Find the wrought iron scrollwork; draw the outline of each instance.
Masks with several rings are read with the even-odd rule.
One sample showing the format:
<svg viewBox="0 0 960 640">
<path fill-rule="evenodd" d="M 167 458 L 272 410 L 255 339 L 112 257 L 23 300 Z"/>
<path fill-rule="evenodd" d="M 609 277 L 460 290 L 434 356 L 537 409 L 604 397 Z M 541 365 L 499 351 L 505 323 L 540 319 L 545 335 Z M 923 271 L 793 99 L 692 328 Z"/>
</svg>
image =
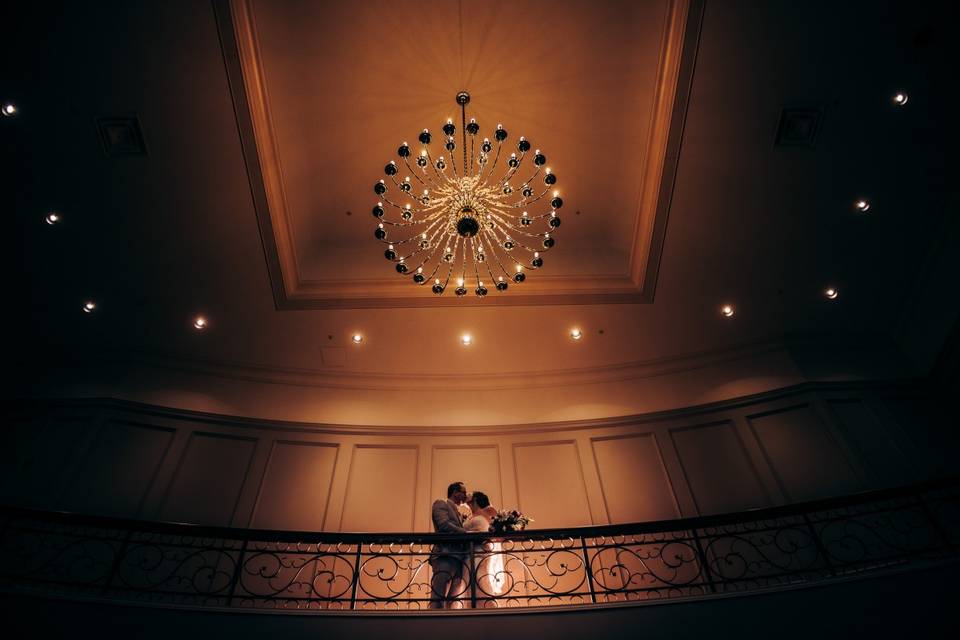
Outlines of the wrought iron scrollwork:
<svg viewBox="0 0 960 640">
<path fill-rule="evenodd" d="M 418 610 L 430 607 L 433 546 L 455 544 L 464 579 L 457 587 L 456 606 L 482 608 L 533 607 L 703 597 L 902 570 L 955 560 L 960 549 L 960 478 L 853 496 L 736 514 L 640 524 L 453 537 L 433 534 L 334 534 L 247 530 L 145 522 L 0 507 L 0 591 L 245 609 L 294 609 Z"/>
</svg>

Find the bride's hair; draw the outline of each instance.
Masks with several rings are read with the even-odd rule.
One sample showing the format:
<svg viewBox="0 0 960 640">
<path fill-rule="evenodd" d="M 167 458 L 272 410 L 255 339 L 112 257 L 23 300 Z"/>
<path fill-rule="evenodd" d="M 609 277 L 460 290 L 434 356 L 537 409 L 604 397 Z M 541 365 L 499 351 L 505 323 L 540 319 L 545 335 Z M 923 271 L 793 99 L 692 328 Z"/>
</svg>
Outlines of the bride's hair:
<svg viewBox="0 0 960 640">
<path fill-rule="evenodd" d="M 482 509 L 487 507 L 490 505 L 490 501 L 486 494 L 479 491 L 475 491 L 472 495 L 472 500 L 476 505 L 478 507 Z"/>
</svg>

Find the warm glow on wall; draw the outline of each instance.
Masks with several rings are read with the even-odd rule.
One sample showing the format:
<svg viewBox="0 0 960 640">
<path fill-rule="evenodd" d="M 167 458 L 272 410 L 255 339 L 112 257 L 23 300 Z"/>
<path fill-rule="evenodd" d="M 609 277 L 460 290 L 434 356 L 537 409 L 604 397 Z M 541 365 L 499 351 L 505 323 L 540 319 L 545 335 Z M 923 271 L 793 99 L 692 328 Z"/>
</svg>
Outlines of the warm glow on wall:
<svg viewBox="0 0 960 640">
<path fill-rule="evenodd" d="M 726 317 L 732 317 L 735 312 L 733 305 L 729 304 L 723 304 L 720 309 L 721 314 Z"/>
<path fill-rule="evenodd" d="M 470 346 L 472 343 L 472 336 L 469 334 L 463 334 L 460 340 L 463 346 Z"/>
<path fill-rule="evenodd" d="M 193 326 L 196 330 L 201 331 L 205 330 L 208 326 L 208 322 L 206 318 L 202 316 L 197 316 L 193 322 Z"/>
</svg>

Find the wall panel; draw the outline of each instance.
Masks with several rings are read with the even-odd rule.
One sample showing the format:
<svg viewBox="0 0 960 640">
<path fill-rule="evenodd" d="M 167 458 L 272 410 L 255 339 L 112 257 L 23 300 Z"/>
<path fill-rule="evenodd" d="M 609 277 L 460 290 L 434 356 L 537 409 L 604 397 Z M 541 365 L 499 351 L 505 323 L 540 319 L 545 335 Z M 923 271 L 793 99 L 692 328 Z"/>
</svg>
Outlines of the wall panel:
<svg viewBox="0 0 960 640">
<path fill-rule="evenodd" d="M 671 429 L 670 434 L 678 453 L 684 473 L 700 515 L 738 511 L 770 505 L 770 500 L 760 481 L 741 440 L 732 422 L 718 423 Z"/>
<path fill-rule="evenodd" d="M 124 421 L 109 421 L 101 427 L 93 445 L 79 465 L 64 496 L 64 505 L 68 510 L 82 512 L 121 516 L 137 516 L 141 505 L 171 444 L 175 430 Z"/>
<path fill-rule="evenodd" d="M 494 445 L 452 445 L 448 446 L 434 446 L 432 450 L 431 481 L 431 500 L 445 497 L 447 486 L 454 481 L 462 481 L 467 485 L 468 491 L 483 491 L 490 499 L 493 506 L 499 508 L 504 507 L 498 446 Z"/>
<path fill-rule="evenodd" d="M 592 522 L 579 454 L 574 441 L 556 441 L 536 443 L 519 443 L 514 445 L 514 462 L 520 509 L 535 520 L 534 527 L 545 528 L 567 526 L 590 526 Z"/>
<path fill-rule="evenodd" d="M 59 498 L 59 491 L 65 480 L 64 475 L 84 452 L 86 443 L 96 428 L 93 416 L 57 416 L 42 419 L 14 422 L 11 434 L 14 444 L 5 447 L 9 456 L 4 462 L 5 469 L 9 469 L 4 478 L 2 494 L 4 500 L 12 504 L 45 508 L 65 508 Z"/>
<path fill-rule="evenodd" d="M 164 520 L 226 526 L 231 524 L 236 505 L 245 481 L 257 439 L 200 432 L 193 432 L 166 496 L 160 518 Z"/>
<path fill-rule="evenodd" d="M 831 399 L 827 404 L 841 424 L 844 435 L 850 445 L 880 484 L 886 486 L 891 486 L 905 483 L 914 478 L 910 463 L 898 444 L 893 439 L 889 431 L 885 428 L 866 404 L 858 399 Z"/>
<path fill-rule="evenodd" d="M 810 405 L 804 404 L 771 412 L 749 416 L 748 420 L 785 494 L 793 501 L 809 500 L 856 491 L 862 487 L 839 445 L 828 432 L 825 426 Z"/>
<path fill-rule="evenodd" d="M 655 435 L 648 433 L 635 436 L 596 438 L 591 440 L 592 449 L 603 492 L 604 505 L 611 523 L 624 523 L 676 518 L 680 516 L 675 496 L 664 466 Z"/>
<path fill-rule="evenodd" d="M 27 401 L 12 404 L 4 417 L 0 454 L 0 501 L 38 508 L 55 508 L 211 524 L 309 530 L 430 530 L 429 506 L 454 479 L 488 493 L 496 507 L 520 507 L 534 516 L 536 528 L 650 520 L 740 510 L 861 490 L 862 470 L 882 484 L 898 484 L 936 469 L 910 442 L 908 430 L 917 426 L 919 401 L 897 403 L 904 393 L 842 384 L 786 390 L 729 403 L 621 419 L 464 430 L 459 427 L 384 431 L 374 427 L 273 422 L 192 413 L 113 400 Z M 942 473 L 953 473 L 952 458 L 944 453 Z M 897 409 L 895 421 L 885 407 L 889 402 Z"/>
<path fill-rule="evenodd" d="M 37 456 L 36 448 L 39 437 L 40 421 L 19 416 L 8 418 L 2 425 L 5 446 L 0 447 L 0 504 L 31 504 L 24 494 L 27 484 L 25 475 Z"/>
<path fill-rule="evenodd" d="M 273 447 L 260 489 L 251 525 L 255 528 L 316 531 L 322 530 L 329 501 L 332 479 L 338 453 L 338 445 L 298 441 L 277 441 Z"/>
<path fill-rule="evenodd" d="M 414 513 L 418 464 L 418 450 L 417 446 L 385 445 L 358 445 L 354 449 L 349 472 L 345 501 L 340 530 L 369 532 L 414 531 Z"/>
</svg>

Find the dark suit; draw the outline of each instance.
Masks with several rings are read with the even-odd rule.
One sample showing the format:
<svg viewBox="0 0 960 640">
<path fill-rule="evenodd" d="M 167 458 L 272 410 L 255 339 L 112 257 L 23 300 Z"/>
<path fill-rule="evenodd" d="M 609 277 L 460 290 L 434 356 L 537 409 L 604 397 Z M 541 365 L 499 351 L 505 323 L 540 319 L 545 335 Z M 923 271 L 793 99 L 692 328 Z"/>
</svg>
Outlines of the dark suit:
<svg viewBox="0 0 960 640">
<path fill-rule="evenodd" d="M 465 543 L 442 543 L 434 546 L 430 558 L 430 564 L 433 570 L 433 576 L 431 582 L 431 608 L 442 608 L 447 607 L 460 595 L 465 591 L 464 575 L 467 549 Z M 463 518 L 454 504 L 448 499 L 434 501 L 432 508 L 432 519 L 435 532 L 447 534 L 467 533 L 463 526 Z"/>
</svg>

